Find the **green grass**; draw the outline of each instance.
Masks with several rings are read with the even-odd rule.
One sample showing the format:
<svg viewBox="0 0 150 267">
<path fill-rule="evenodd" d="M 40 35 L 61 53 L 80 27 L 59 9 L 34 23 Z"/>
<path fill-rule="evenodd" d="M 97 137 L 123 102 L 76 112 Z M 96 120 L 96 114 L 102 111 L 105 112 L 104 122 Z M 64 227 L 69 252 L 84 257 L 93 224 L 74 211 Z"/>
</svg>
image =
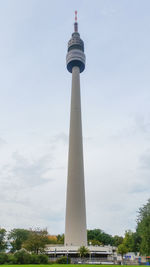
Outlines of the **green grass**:
<svg viewBox="0 0 150 267">
<path fill-rule="evenodd" d="M 64 266 L 68 267 L 67 266 L 66 264 L 55 264 L 51 265 L 53 264 L 50 265 L 46 264 L 48 265 L 34 264 L 32 265 L 28 264 L 28 265 L 26 264 L 24 265 L 0 265 L 0 266 L 9 267 L 11 266 L 16 267 L 47 267 L 45 266 L 54 267 L 66 267 Z M 82 267 L 88 267 L 90 266 L 94 267 L 98 267 L 98 265 L 93 265 L 89 264 L 91 265 L 85 264 L 87 265 L 81 264 L 78 265 L 74 264 L 69 264 L 69 267 L 73 267 L 82 265 Z M 122 266 L 129 267 L 135 267 L 135 265 L 115 265 L 115 267 L 124 267 Z M 100 267 L 109 267 L 112 265 L 101 265 L 100 263 Z M 141 264 L 140 266 L 142 266 Z"/>
</svg>

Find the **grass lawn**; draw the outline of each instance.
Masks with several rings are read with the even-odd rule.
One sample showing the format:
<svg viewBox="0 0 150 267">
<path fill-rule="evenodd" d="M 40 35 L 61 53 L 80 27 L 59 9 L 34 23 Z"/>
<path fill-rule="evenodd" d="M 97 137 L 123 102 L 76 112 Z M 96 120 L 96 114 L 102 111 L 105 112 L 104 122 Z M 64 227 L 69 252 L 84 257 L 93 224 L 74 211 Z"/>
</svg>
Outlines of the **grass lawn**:
<svg viewBox="0 0 150 267">
<path fill-rule="evenodd" d="M 37 264 L 32 265 L 28 264 L 29 265 L 0 265 L 0 266 L 9 267 L 11 266 L 16 267 L 47 267 L 45 266 L 52 267 L 64 267 L 68 265 L 66 264 L 55 264 L 47 265 L 49 264 L 45 265 Z M 105 267 L 109 267 L 112 265 L 100 265 L 102 264 L 95 265 L 89 264 L 91 265 L 85 264 L 87 265 L 82 264 L 84 265 L 80 264 L 76 265 L 77 264 L 69 264 L 68 263 L 69 267 L 73 267 L 82 265 L 82 267 L 90 267 L 88 266 L 98 267 L 99 265 Z M 115 265 L 115 267 L 124 267 L 122 266 L 129 267 L 135 267 L 135 265 Z"/>
</svg>

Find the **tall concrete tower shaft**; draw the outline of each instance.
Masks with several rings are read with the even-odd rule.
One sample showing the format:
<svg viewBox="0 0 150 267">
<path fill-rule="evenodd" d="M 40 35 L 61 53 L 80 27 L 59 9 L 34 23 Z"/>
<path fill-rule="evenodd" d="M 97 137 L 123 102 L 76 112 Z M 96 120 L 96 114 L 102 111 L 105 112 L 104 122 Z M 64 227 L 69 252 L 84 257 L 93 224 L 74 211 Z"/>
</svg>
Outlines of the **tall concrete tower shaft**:
<svg viewBox="0 0 150 267">
<path fill-rule="evenodd" d="M 82 130 L 81 111 L 80 88 L 80 72 L 84 71 L 85 65 L 84 44 L 79 35 L 78 30 L 78 25 L 75 21 L 74 28 L 74 32 L 71 39 L 68 44 L 67 63 L 67 67 L 68 71 L 72 73 L 72 82 L 71 105 L 70 125 L 69 144 L 68 168 L 67 191 L 66 214 L 65 237 L 65 246 L 86 246 L 87 244 L 86 214 L 85 199 L 84 174 L 83 152 L 82 137 Z"/>
</svg>

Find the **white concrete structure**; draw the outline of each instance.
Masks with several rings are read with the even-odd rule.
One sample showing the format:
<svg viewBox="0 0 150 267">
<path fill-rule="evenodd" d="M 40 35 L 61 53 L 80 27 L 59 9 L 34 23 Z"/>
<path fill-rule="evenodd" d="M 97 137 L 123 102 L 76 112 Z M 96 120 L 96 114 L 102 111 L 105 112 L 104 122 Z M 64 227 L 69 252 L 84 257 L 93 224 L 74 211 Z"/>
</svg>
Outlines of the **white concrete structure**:
<svg viewBox="0 0 150 267">
<path fill-rule="evenodd" d="M 68 254 L 66 253 L 74 254 L 78 254 L 78 248 L 79 250 L 80 246 L 68 246 L 66 247 L 60 244 L 61 245 L 56 244 L 58 245 L 47 245 L 45 249 L 46 253 L 49 254 Z M 93 246 L 91 245 L 87 247 L 90 253 L 91 253 L 99 255 L 114 255 L 114 254 L 116 251 L 116 247 L 109 246 Z"/>
<path fill-rule="evenodd" d="M 68 44 L 68 51 L 66 59 L 67 61 L 67 67 L 68 71 L 72 73 L 72 83 L 71 106 L 70 124 L 69 145 L 68 168 L 67 190 L 66 213 L 65 238 L 65 246 L 86 246 L 87 244 L 86 214 L 85 201 L 84 175 L 83 153 L 82 136 L 81 108 L 80 93 L 80 72 L 84 71 L 85 65 L 84 44 L 79 35 L 78 30 L 78 25 L 75 21 L 74 28 L 74 32 L 71 39 Z"/>
<path fill-rule="evenodd" d="M 88 263 L 103 264 L 107 263 L 108 264 L 112 264 L 115 262 L 115 258 L 117 258 L 116 247 L 108 246 L 93 246 L 91 245 L 87 247 L 89 251 L 89 252 L 85 260 L 84 258 L 84 261 Z M 78 263 L 81 261 L 78 250 L 79 250 L 80 246 L 75 246 L 51 245 L 47 245 L 45 249 L 45 252 L 50 258 L 55 260 L 56 259 L 62 256 L 67 256 L 71 258 L 72 259 L 72 263 L 74 262 Z"/>
</svg>

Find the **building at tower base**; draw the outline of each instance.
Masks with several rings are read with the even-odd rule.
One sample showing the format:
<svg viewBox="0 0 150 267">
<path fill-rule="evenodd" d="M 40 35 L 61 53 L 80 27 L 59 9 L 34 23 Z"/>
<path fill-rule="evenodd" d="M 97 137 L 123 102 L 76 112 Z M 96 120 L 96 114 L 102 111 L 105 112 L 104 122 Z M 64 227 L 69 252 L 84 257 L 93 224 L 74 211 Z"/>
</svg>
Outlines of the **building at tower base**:
<svg viewBox="0 0 150 267">
<path fill-rule="evenodd" d="M 87 247 L 89 251 L 89 253 L 84 259 L 84 263 L 93 264 L 112 264 L 116 263 L 117 257 L 117 249 L 116 247 L 108 246 L 92 246 L 92 245 Z M 71 259 L 71 263 L 75 263 L 77 264 L 81 263 L 81 259 L 78 251 L 80 247 L 79 246 L 75 246 L 51 245 L 47 245 L 45 250 L 45 254 L 48 255 L 48 256 L 51 261 L 55 261 L 59 258 L 63 256 L 66 256 L 70 258 Z"/>
</svg>

